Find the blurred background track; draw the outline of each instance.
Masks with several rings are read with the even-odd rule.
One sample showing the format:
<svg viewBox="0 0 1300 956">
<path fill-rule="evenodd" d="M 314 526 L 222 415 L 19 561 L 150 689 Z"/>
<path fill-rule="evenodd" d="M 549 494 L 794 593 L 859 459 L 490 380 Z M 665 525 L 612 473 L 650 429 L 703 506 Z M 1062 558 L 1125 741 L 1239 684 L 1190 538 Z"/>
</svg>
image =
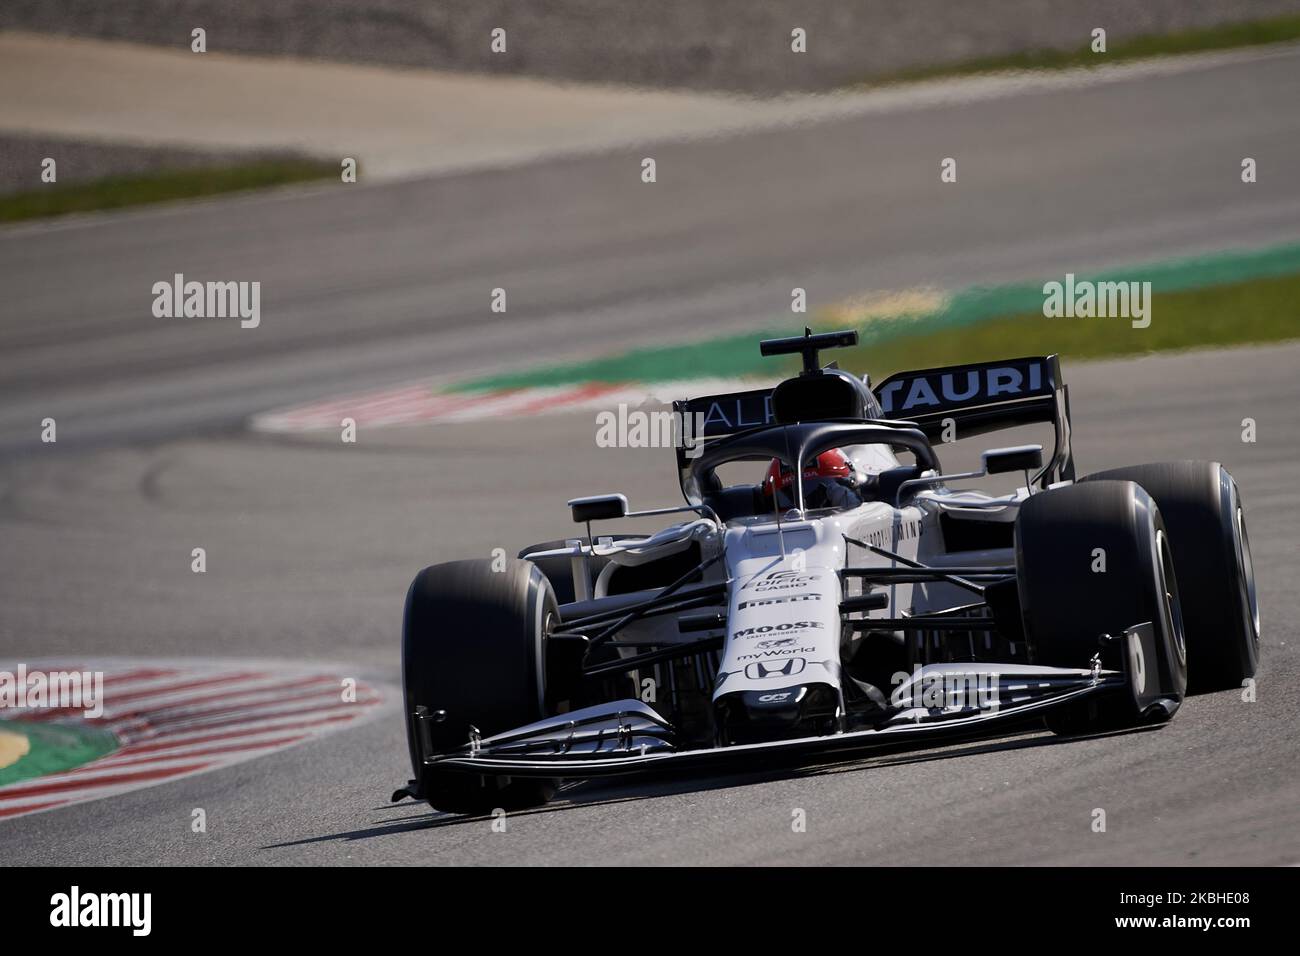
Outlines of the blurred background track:
<svg viewBox="0 0 1300 956">
<path fill-rule="evenodd" d="M 1300 78 L 1300 48 L 1241 51 L 1242 59 L 1094 85 L 1013 93 L 992 99 L 864 115 L 653 148 L 659 181 L 640 182 L 642 149 L 546 161 L 512 170 L 464 174 L 366 187 L 334 183 L 283 192 L 0 229 L 0 285 L 5 293 L 0 339 L 0 449 L 35 448 L 40 419 L 53 415 L 68 443 L 187 435 L 196 427 L 230 427 L 269 407 L 402 380 L 498 369 L 504 365 L 767 325 L 788 309 L 793 286 L 807 288 L 810 310 L 865 291 L 1020 280 L 1300 238 Z M 196 280 L 261 281 L 263 323 L 253 331 L 228 320 L 153 319 L 151 287 L 179 272 Z M 940 160 L 957 158 L 958 182 L 939 183 Z M 1257 158 L 1259 182 L 1241 183 L 1242 156 Z M 492 288 L 509 294 L 506 314 L 489 312 Z"/>
<path fill-rule="evenodd" d="M 518 75 L 629 86 L 674 87 L 766 94 L 825 90 L 917 68 L 931 69 L 984 58 L 1087 47 L 1094 28 L 1105 28 L 1109 44 L 1300 13 L 1300 0 L 987 0 L 975 4 L 940 0 L 873 0 L 869 3 L 822 0 L 668 0 L 645 4 L 614 0 L 551 0 L 542 4 L 504 0 L 196 0 L 8 0 L 0 9 L 0 27 L 105 39 L 129 40 L 186 50 L 194 27 L 206 30 L 210 50 L 316 58 L 443 70 Z M 791 31 L 798 26 L 807 32 L 807 53 L 791 53 Z M 490 50 L 490 33 L 505 28 L 508 41 L 505 54 Z"/>
</svg>

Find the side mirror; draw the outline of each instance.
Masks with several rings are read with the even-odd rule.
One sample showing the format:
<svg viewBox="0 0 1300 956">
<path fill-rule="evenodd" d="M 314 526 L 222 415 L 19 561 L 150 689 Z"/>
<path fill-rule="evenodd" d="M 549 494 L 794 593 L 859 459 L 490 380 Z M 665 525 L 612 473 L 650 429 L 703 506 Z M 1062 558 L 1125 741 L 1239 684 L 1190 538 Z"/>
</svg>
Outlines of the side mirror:
<svg viewBox="0 0 1300 956">
<path fill-rule="evenodd" d="M 982 459 L 985 472 L 990 475 L 1014 472 L 1026 472 L 1038 470 L 1042 465 L 1042 446 L 1038 444 L 992 449 L 983 452 Z"/>
<path fill-rule="evenodd" d="M 567 502 L 571 510 L 574 523 L 583 523 L 600 520 L 607 520 L 625 517 L 628 511 L 628 501 L 624 494 L 610 494 L 573 499 Z"/>
</svg>

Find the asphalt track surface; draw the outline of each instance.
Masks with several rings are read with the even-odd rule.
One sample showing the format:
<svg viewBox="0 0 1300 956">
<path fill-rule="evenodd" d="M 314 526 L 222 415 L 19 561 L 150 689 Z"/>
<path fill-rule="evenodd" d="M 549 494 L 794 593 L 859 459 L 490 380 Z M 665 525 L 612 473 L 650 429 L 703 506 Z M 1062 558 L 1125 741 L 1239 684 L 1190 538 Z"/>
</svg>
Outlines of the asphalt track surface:
<svg viewBox="0 0 1300 956">
<path fill-rule="evenodd" d="M 260 657 L 334 663 L 366 679 L 397 683 L 401 596 L 419 566 L 564 534 L 566 497 L 618 488 L 648 507 L 677 497 L 669 452 L 596 449 L 592 415 L 369 433 L 356 445 L 250 436 L 237 428 L 244 415 L 279 402 L 424 374 L 490 367 L 503 356 L 558 354 L 770 318 L 799 283 L 824 301 L 863 289 L 1010 279 L 1300 237 L 1298 169 L 1300 57 L 1293 53 L 1242 65 L 1121 85 L 839 122 L 800 131 L 662 148 L 656 187 L 636 182 L 636 157 L 610 156 L 345 193 L 215 203 L 0 234 L 3 469 L 0 473 L 0 632 L 5 658 L 90 655 Z M 1300 345 L 1069 366 L 1081 470 L 1173 457 L 1219 458 L 1237 475 L 1247 504 L 1264 616 L 1264 663 L 1254 704 L 1231 692 L 1192 699 L 1167 728 L 1068 742 L 1042 734 L 782 773 L 573 786 L 550 808 L 513 817 L 504 834 L 409 803 L 387 806 L 387 793 L 409 775 L 397 713 L 284 753 L 146 790 L 0 823 L 0 857 L 7 863 L 805 863 L 1300 863 L 1300 778 L 1296 775 L 1297 463 Z M 263 328 L 153 323 L 148 287 L 179 270 L 198 278 L 262 278 Z M 492 285 L 511 289 L 511 313 L 489 321 L 484 305 Z M 938 157 L 960 156 L 957 191 L 939 191 Z M 45 414 L 59 418 L 59 445 L 42 448 L 31 439 Z M 1254 187 L 1236 178 L 1241 155 L 1268 157 Z M 208 574 L 190 573 L 190 548 L 207 548 Z M 192 808 L 206 809 L 208 833 L 189 832 Z M 1241 442 L 1242 418 L 1258 420 L 1258 442 Z M 795 808 L 807 811 L 807 833 L 790 832 Z M 1091 832 L 1096 807 L 1107 810 L 1108 832 Z"/>
</svg>

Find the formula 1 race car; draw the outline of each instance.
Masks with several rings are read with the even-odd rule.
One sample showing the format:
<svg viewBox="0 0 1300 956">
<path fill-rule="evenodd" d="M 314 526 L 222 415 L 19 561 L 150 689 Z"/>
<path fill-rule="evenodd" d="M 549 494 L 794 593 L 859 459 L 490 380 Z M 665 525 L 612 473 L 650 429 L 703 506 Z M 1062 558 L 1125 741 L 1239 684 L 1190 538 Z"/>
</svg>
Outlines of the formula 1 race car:
<svg viewBox="0 0 1300 956">
<path fill-rule="evenodd" d="M 676 455 L 684 506 L 633 512 L 622 494 L 578 498 L 568 503 L 585 536 L 526 547 L 514 561 L 470 560 L 434 565 L 417 574 L 406 599 L 403 641 L 404 712 L 414 779 L 393 798 L 410 796 L 445 811 L 475 813 L 543 804 L 561 780 L 642 771 L 763 766 L 997 733 L 1042 722 L 1058 734 L 1082 734 L 1162 722 L 1174 717 L 1186 693 L 1236 687 L 1256 672 L 1260 632 L 1255 582 L 1240 494 L 1231 475 L 1217 462 L 1183 461 L 1131 466 L 1074 479 L 1068 394 L 1056 355 L 899 373 L 876 386 L 834 366 L 820 367 L 818 350 L 856 344 L 856 331 L 814 334 L 760 343 L 763 355 L 803 354 L 803 372 L 774 387 L 675 403 L 672 415 L 682 426 Z M 945 475 L 931 441 L 1050 421 L 1056 444 L 1045 465 L 1041 444 L 987 450 L 979 470 Z M 664 515 L 686 518 L 655 534 L 593 536 L 592 522 Z M 950 489 L 950 482 L 1023 472 L 1024 486 L 1007 495 Z"/>
</svg>

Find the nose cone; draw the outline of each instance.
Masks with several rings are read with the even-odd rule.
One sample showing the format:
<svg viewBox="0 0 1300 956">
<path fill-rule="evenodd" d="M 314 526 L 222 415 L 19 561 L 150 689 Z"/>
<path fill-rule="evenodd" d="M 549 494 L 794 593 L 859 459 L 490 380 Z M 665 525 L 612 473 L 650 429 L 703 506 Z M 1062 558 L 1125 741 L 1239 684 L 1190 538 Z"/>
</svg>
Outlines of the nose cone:
<svg viewBox="0 0 1300 956">
<path fill-rule="evenodd" d="M 769 689 L 740 691 L 719 697 L 716 702 L 718 722 L 728 744 L 752 743 L 817 735 L 835 732 L 838 698 L 833 688 L 824 684 L 792 684 Z"/>
</svg>

